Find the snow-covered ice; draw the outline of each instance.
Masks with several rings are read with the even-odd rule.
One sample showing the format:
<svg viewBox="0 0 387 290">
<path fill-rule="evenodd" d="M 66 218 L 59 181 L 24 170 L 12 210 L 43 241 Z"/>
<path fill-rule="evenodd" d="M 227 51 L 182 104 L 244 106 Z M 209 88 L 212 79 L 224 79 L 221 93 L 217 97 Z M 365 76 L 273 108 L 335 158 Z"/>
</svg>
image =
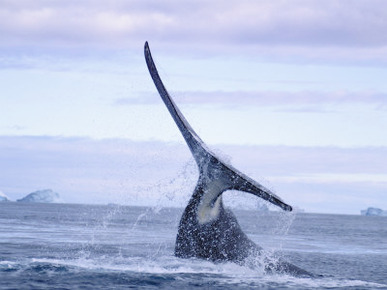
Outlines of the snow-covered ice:
<svg viewBox="0 0 387 290">
<path fill-rule="evenodd" d="M 370 207 L 368 209 L 360 211 L 362 215 L 371 216 L 387 216 L 387 211 L 381 210 L 383 209 Z"/>
<path fill-rule="evenodd" d="M 0 202 L 5 202 L 10 201 L 8 197 L 1 191 L 0 192 Z"/>
<path fill-rule="evenodd" d="M 16 201 L 20 202 L 25 202 L 44 203 L 59 203 L 63 202 L 60 197 L 59 194 L 50 189 L 47 189 L 43 190 L 39 190 L 31 193 L 23 198 Z"/>
</svg>

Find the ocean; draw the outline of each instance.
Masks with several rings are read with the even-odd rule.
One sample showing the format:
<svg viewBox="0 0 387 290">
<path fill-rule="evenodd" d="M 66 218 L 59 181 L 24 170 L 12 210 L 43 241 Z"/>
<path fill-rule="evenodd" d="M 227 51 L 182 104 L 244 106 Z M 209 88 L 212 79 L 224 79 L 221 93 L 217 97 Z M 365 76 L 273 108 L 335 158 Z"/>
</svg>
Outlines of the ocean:
<svg viewBox="0 0 387 290">
<path fill-rule="evenodd" d="M 245 267 L 230 263 L 216 263 L 194 259 L 180 259 L 173 256 L 175 239 L 182 209 L 166 208 L 151 208 L 113 205 L 45 204 L 8 202 L 0 204 L 0 289 L 126 289 L 130 288 L 155 289 L 190 289 L 194 288 L 249 289 L 308 289 L 312 288 L 331 289 L 387 289 L 387 217 L 297 213 L 270 212 L 247 210 L 234 210 L 242 228 L 253 241 L 265 248 L 268 256 L 274 253 L 300 267 L 320 276 L 316 278 L 295 277 L 285 274 L 264 274 L 261 267 Z"/>
</svg>

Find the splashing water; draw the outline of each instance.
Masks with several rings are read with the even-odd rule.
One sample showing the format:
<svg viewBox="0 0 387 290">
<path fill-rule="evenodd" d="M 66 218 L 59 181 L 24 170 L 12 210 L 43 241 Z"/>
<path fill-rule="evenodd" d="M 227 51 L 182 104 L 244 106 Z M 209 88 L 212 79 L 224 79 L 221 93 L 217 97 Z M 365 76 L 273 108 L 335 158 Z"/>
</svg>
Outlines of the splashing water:
<svg viewBox="0 0 387 290">
<path fill-rule="evenodd" d="M 0 205 L 0 287 L 50 289 L 55 288 L 124 288 L 133 287 L 190 289 L 194 287 L 221 287 L 227 289 L 260 287 L 281 289 L 338 288 L 387 288 L 386 273 L 387 247 L 384 242 L 383 229 L 387 228 L 387 218 L 370 219 L 363 216 L 345 216 L 301 214 L 294 217 L 275 212 L 262 212 L 243 210 L 234 210 L 245 233 L 268 252 L 263 255 L 251 258 L 249 265 L 242 266 L 232 263 L 215 263 L 194 259 L 180 259 L 173 256 L 173 251 L 178 222 L 183 209 L 163 208 L 159 210 L 140 207 L 114 206 L 97 206 L 54 204 L 30 204 L 9 203 Z M 291 262 L 314 273 L 323 274 L 323 278 L 303 278 L 280 274 L 266 275 L 263 271 L 264 259 L 274 259 L 286 255 Z M 279 229 L 272 229 L 277 222 Z"/>
</svg>

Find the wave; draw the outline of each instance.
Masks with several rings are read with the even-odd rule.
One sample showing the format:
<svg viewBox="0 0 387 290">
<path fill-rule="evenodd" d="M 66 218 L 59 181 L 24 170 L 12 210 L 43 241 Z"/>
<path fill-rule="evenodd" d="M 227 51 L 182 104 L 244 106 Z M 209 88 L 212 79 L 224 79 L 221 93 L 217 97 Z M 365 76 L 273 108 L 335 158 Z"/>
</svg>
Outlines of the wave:
<svg viewBox="0 0 387 290">
<path fill-rule="evenodd" d="M 187 260 L 169 256 L 158 257 L 154 259 L 147 259 L 136 257 L 117 257 L 113 258 L 106 256 L 95 258 L 85 257 L 73 259 L 52 259 L 48 258 L 36 259 L 27 259 L 22 262 L 6 261 L 0 261 L 0 273 L 12 272 L 12 275 L 7 275 L 8 279 L 2 280 L 0 284 L 7 282 L 8 287 L 13 284 L 47 288 L 54 286 L 66 287 L 87 285 L 91 288 L 103 288 L 107 286 L 142 286 L 163 288 L 178 287 L 182 289 L 196 287 L 221 287 L 227 289 L 254 287 L 292 289 L 327 288 L 331 289 L 340 288 L 380 288 L 387 287 L 387 285 L 358 280 L 341 279 L 332 277 L 306 278 L 301 278 L 283 274 L 264 274 L 251 268 L 237 265 L 233 263 L 223 263 L 215 264 L 211 262 L 193 259 Z"/>
</svg>

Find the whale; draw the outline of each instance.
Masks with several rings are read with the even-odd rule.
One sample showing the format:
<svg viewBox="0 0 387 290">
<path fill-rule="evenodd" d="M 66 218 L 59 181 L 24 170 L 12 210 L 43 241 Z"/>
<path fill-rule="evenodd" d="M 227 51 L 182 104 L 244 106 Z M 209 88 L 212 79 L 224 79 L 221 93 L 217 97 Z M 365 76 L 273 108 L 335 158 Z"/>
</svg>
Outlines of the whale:
<svg viewBox="0 0 387 290">
<path fill-rule="evenodd" d="M 249 257 L 254 256 L 258 257 L 263 255 L 263 248 L 253 242 L 242 230 L 233 212 L 224 206 L 221 195 L 228 190 L 235 190 L 252 194 L 271 203 L 285 211 L 292 211 L 292 207 L 271 191 L 259 183 L 238 170 L 215 154 L 202 140 L 190 125 L 177 106 L 164 86 L 152 57 L 148 42 L 145 42 L 144 49 L 145 60 L 150 74 L 160 96 L 181 133 L 191 152 L 199 170 L 199 177 L 192 195 L 182 215 L 178 228 L 174 252 L 175 256 L 181 258 L 196 258 L 216 262 L 230 261 L 240 265 L 246 265 Z M 297 276 L 312 276 L 312 274 L 282 259 L 277 259 L 262 262 L 266 273 L 287 273 Z"/>
</svg>

